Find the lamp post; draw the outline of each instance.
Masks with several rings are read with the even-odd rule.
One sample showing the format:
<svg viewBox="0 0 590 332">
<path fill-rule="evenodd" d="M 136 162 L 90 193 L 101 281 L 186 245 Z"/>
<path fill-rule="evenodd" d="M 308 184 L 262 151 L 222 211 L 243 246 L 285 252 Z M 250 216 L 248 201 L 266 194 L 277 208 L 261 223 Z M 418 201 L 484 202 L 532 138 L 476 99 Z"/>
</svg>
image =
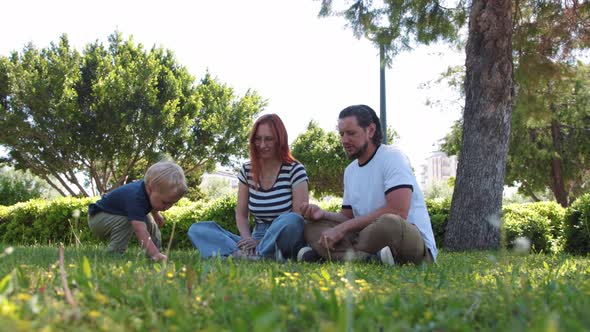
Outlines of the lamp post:
<svg viewBox="0 0 590 332">
<path fill-rule="evenodd" d="M 383 42 L 381 40 L 380 45 L 380 120 L 383 133 L 382 143 L 387 145 L 387 129 L 386 112 L 385 77 L 385 51 Z"/>
</svg>

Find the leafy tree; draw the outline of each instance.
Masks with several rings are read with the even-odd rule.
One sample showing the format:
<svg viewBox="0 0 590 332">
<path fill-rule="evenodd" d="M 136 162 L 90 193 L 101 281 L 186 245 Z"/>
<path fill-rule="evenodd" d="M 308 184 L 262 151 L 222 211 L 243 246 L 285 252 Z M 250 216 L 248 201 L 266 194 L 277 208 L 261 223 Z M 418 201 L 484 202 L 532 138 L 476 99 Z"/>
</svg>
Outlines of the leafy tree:
<svg viewBox="0 0 590 332">
<path fill-rule="evenodd" d="M 305 166 L 310 181 L 309 182 L 310 191 L 318 198 L 327 195 L 343 196 L 343 175 L 345 167 L 350 163 L 340 142 L 340 139 L 337 133 L 333 131 L 328 132 L 319 127 L 317 123 L 312 120 L 309 123 L 306 131 L 298 136 L 292 144 L 291 148 L 293 156 Z"/>
<path fill-rule="evenodd" d="M 0 170 L 0 205 L 12 205 L 19 202 L 27 201 L 34 198 L 51 198 L 55 196 L 54 192 L 47 182 L 40 178 L 33 175 L 28 171 L 21 171 L 6 167 L 2 167 Z"/>
<path fill-rule="evenodd" d="M 384 47 L 385 61 L 390 66 L 392 57 L 402 51 L 410 50 L 413 44 L 429 44 L 441 40 L 456 41 L 459 36 L 459 29 L 465 24 L 467 16 L 464 7 L 466 0 L 457 1 L 455 8 L 445 7 L 444 2 L 433 0 L 406 1 L 402 0 L 386 0 L 378 2 L 366 0 L 343 1 L 342 9 L 334 0 L 322 0 L 320 16 L 341 16 L 346 19 L 348 27 L 352 29 L 353 33 L 357 38 L 364 37 L 372 41 L 377 48 Z"/>
<path fill-rule="evenodd" d="M 489 1 L 473 0 L 468 8 L 465 1 L 458 1 L 456 8 L 446 8 L 440 1 L 432 0 L 413 1 L 387 0 L 380 2 L 358 0 L 341 13 L 348 21 L 356 36 L 366 36 L 380 45 L 387 45 L 386 50 L 389 56 L 410 47 L 411 42 L 428 43 L 439 40 L 456 41 L 465 22 L 467 11 L 469 15 L 465 84 L 466 98 L 464 115 L 463 148 L 459 163 L 458 172 L 446 239 L 449 249 L 496 248 L 499 244 L 499 229 L 487 222 L 488 216 L 498 216 L 500 212 L 512 106 L 513 89 L 512 82 L 512 0 Z M 321 14 L 330 13 L 332 0 L 324 0 Z"/>
<path fill-rule="evenodd" d="M 232 156 L 244 156 L 246 152 L 245 138 L 254 118 L 265 106 L 265 101 L 254 92 L 248 91 L 244 97 L 236 96 L 233 90 L 212 77 L 208 72 L 198 85 L 186 68 L 177 63 L 172 52 L 160 48 L 144 49 L 143 45 L 134 43 L 132 38 L 126 40 L 117 32 L 110 36 L 108 48 L 98 42 L 88 44 L 82 54 L 71 48 L 66 35 L 62 36 L 57 44 L 52 43 L 49 48 L 39 50 L 29 44 L 21 54 L 15 52 L 8 58 L 0 57 L 0 143 L 9 149 L 9 159 L 16 167 L 30 170 L 44 179 L 64 195 L 90 195 L 77 175 L 84 172 L 98 193 L 103 193 L 142 175 L 148 165 L 166 156 L 173 158 L 189 173 L 201 174 L 216 163 L 229 164 Z"/>
<path fill-rule="evenodd" d="M 306 131 L 298 136 L 293 143 L 291 148 L 293 156 L 302 163 L 305 167 L 310 180 L 309 186 L 315 197 L 320 198 L 327 195 L 343 196 L 343 177 L 346 166 L 350 163 L 342 146 L 338 134 L 333 131 L 326 131 L 319 127 L 317 123 L 312 120 L 309 123 Z M 389 144 L 394 143 L 399 137 L 398 133 L 389 126 L 387 134 Z"/>
<path fill-rule="evenodd" d="M 585 124 L 590 123 L 589 102 L 589 67 L 575 61 L 576 50 L 587 48 L 590 44 L 589 22 L 590 18 L 590 4 L 573 2 L 567 4 L 554 1 L 529 1 L 520 3 L 515 9 L 514 32 L 515 78 L 518 89 L 511 126 L 511 136 L 508 157 L 505 183 L 509 185 L 519 184 L 520 192 L 536 200 L 549 188 L 561 206 L 566 206 L 588 189 L 590 174 L 590 162 L 587 157 L 590 144 L 589 128 Z M 440 149 L 450 154 L 458 154 L 461 148 L 461 121 L 457 121 L 443 141 Z"/>
</svg>

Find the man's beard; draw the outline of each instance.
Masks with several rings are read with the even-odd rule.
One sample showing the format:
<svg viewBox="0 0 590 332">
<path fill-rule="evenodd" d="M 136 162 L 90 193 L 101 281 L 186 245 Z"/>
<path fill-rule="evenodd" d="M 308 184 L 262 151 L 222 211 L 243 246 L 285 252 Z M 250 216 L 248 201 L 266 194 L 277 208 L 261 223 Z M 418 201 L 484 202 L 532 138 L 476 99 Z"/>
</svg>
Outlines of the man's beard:
<svg viewBox="0 0 590 332">
<path fill-rule="evenodd" d="M 355 153 L 348 155 L 349 160 L 353 160 L 357 159 L 365 153 L 368 147 L 368 142 L 365 142 Z"/>
</svg>

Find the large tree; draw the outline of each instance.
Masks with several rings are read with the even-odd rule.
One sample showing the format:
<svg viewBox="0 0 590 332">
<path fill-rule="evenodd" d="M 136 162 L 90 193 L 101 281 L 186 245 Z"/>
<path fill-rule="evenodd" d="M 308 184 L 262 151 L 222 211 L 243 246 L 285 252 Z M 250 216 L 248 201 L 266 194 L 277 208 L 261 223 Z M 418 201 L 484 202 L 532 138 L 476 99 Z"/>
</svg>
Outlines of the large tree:
<svg viewBox="0 0 590 332">
<path fill-rule="evenodd" d="M 466 48 L 465 105 L 463 117 L 463 139 L 462 152 L 459 159 L 456 179 L 448 225 L 445 235 L 445 246 L 452 250 L 497 248 L 499 244 L 500 234 L 499 230 L 506 157 L 508 148 L 513 95 L 512 30 L 512 0 L 476 1 L 472 1 L 469 25 L 469 34 Z"/>
<path fill-rule="evenodd" d="M 510 185 L 518 184 L 520 193 L 533 198 L 549 189 L 560 204 L 566 206 L 582 193 L 590 176 L 590 162 L 588 158 L 590 146 L 590 88 L 589 66 L 576 62 L 577 52 L 590 47 L 590 3 L 562 3 L 555 1 L 522 1 L 515 9 L 513 49 L 515 58 L 515 83 L 518 87 L 512 121 L 505 184 Z M 449 154 L 459 154 L 461 147 L 462 121 L 458 121 L 443 141 L 441 149 Z M 461 76 L 460 72 L 450 71 L 455 76 Z M 452 85 L 456 78 L 452 76 L 449 81 Z"/>
<path fill-rule="evenodd" d="M 466 53 L 466 77 L 465 84 L 466 98 L 463 135 L 464 149 L 461 155 L 447 237 L 449 249 L 493 248 L 498 246 L 499 232 L 497 224 L 488 220 L 497 220 L 500 211 L 512 105 L 512 1 L 505 0 L 489 1 L 475 0 L 470 3 L 468 38 Z M 441 1 L 431 0 L 416 1 L 386 0 L 381 3 L 359 0 L 342 12 L 357 35 L 374 36 L 378 44 L 387 42 L 389 55 L 408 48 L 412 42 L 425 43 L 440 40 L 455 40 L 464 24 L 466 11 L 465 1 L 458 1 L 455 8 L 450 8 Z M 323 7 L 329 8 L 332 1 L 326 0 Z"/>
<path fill-rule="evenodd" d="M 9 159 L 17 168 L 28 169 L 46 180 L 64 195 L 91 195 L 78 174 L 86 174 L 97 193 L 104 193 L 143 173 L 147 166 L 165 156 L 176 159 L 188 173 L 198 173 L 218 162 L 229 163 L 232 156 L 244 156 L 246 152 L 245 138 L 254 117 L 265 107 L 265 101 L 252 91 L 242 97 L 236 96 L 233 90 L 207 74 L 198 85 L 186 68 L 177 63 L 172 52 L 159 48 L 144 49 L 143 45 L 134 43 L 132 38 L 126 40 L 117 32 L 110 36 L 107 48 L 98 41 L 87 45 L 82 54 L 71 47 L 65 34 L 58 42 L 40 50 L 29 44 L 21 53 L 14 52 L 9 58 L 0 57 L 0 144 L 9 149 Z"/>
</svg>

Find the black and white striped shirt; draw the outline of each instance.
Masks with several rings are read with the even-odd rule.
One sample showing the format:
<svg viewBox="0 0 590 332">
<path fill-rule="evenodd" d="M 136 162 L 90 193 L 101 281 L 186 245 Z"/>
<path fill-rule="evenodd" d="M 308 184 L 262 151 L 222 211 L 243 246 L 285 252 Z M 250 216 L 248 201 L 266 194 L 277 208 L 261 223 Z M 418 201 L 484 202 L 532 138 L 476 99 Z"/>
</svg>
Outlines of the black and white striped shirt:
<svg viewBox="0 0 590 332">
<path fill-rule="evenodd" d="M 308 177 L 305 169 L 303 165 L 297 162 L 282 165 L 276 180 L 272 187 L 267 190 L 260 188 L 255 188 L 252 178 L 250 162 L 246 162 L 241 168 L 238 177 L 239 181 L 249 187 L 248 207 L 250 212 L 258 223 L 270 223 L 275 219 L 282 214 L 292 211 L 292 188 L 296 185 L 304 181 L 308 181 Z"/>
</svg>

